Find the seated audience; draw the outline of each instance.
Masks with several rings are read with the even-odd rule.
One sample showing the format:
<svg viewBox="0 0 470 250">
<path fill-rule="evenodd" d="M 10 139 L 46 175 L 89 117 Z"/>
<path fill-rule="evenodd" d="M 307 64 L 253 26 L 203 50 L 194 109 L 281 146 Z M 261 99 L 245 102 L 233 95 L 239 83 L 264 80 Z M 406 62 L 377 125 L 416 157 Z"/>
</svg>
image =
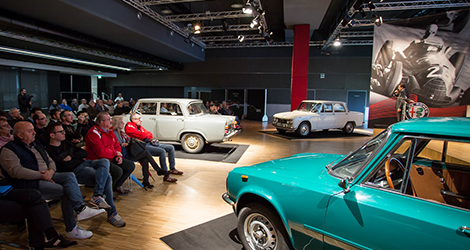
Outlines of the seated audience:
<svg viewBox="0 0 470 250">
<path fill-rule="evenodd" d="M 106 112 L 99 112 L 96 118 L 96 125 L 91 128 L 85 137 L 86 145 L 86 150 L 88 154 L 87 159 L 91 160 L 104 159 L 108 159 L 110 162 L 110 173 L 112 177 L 115 192 L 122 195 L 127 195 L 129 192 L 123 189 L 122 185 L 127 178 L 128 178 L 135 168 L 134 162 L 123 158 L 121 151 L 121 147 L 115 135 L 112 130 L 111 123 L 111 116 Z"/>
<path fill-rule="evenodd" d="M 158 143 L 158 140 L 153 139 L 153 134 L 145 129 L 141 124 L 142 120 L 140 115 L 136 113 L 132 113 L 130 117 L 131 121 L 127 123 L 125 127 L 125 131 L 128 136 L 132 138 L 136 138 L 145 142 L 146 142 L 146 149 L 154 156 L 158 156 L 160 161 L 160 166 L 164 171 L 168 171 L 166 160 L 166 154 L 168 151 L 168 156 L 170 167 L 170 173 L 176 175 L 181 175 L 184 173 L 175 168 L 175 163 L 174 146 L 168 144 Z M 164 181 L 173 182 L 178 181 L 169 175 L 164 177 Z"/>
<path fill-rule="evenodd" d="M 78 107 L 79 105 L 78 100 L 74 98 L 73 100 L 72 98 L 72 102 L 70 106 L 72 109 L 72 111 L 76 113 L 78 111 Z"/>
<path fill-rule="evenodd" d="M 84 146 L 83 142 L 83 138 L 80 133 L 80 131 L 76 130 L 74 126 L 72 125 L 73 119 L 73 115 L 71 111 L 69 111 L 63 110 L 60 115 L 61 117 L 61 122 L 65 131 L 65 135 L 66 139 L 67 140 L 71 142 L 78 147 Z"/>
<path fill-rule="evenodd" d="M 112 123 L 113 130 L 120 144 L 122 149 L 122 153 L 124 158 L 129 159 L 133 161 L 138 161 L 142 165 L 142 169 L 143 181 L 142 183 L 144 187 L 149 188 L 155 187 L 149 183 L 149 163 L 150 163 L 158 175 L 168 176 L 169 172 L 161 169 L 155 161 L 152 156 L 147 150 L 143 150 L 139 155 L 133 156 L 129 153 L 128 147 L 130 139 L 123 130 L 124 126 L 123 117 L 118 116 L 114 116 Z"/>
<path fill-rule="evenodd" d="M 95 120 L 96 117 L 99 112 L 96 108 L 96 105 L 94 101 L 92 99 L 89 103 L 89 106 L 86 111 L 87 111 L 88 114 L 90 118 L 90 120 Z"/>
<path fill-rule="evenodd" d="M 47 119 L 45 114 L 41 112 L 37 114 L 36 113 L 33 117 L 34 122 L 35 120 L 34 126 L 34 130 L 36 134 L 35 137 L 43 146 L 47 146 L 49 142 L 49 138 L 47 134 L 46 136 L 45 129 L 45 128 L 47 124 Z"/>
<path fill-rule="evenodd" d="M 124 103 L 122 101 L 118 101 L 116 105 L 116 108 L 114 110 L 114 115 L 121 115 L 126 113 L 125 109 L 124 108 Z"/>
<path fill-rule="evenodd" d="M 108 112 L 110 115 L 114 115 L 115 110 L 113 101 L 110 98 L 105 105 L 105 106 L 108 110 Z"/>
<path fill-rule="evenodd" d="M 79 111 L 77 114 L 77 132 L 78 130 L 84 139 L 85 137 L 88 132 L 95 124 L 93 121 L 88 119 L 89 118 L 87 112 L 85 111 Z"/>
<path fill-rule="evenodd" d="M 77 220 L 79 221 L 91 218 L 106 211 L 102 209 L 98 210 L 87 207 L 84 202 L 74 173 L 57 173 L 55 163 L 46 152 L 43 146 L 35 141 L 35 134 L 33 125 L 29 122 L 21 121 L 16 124 L 13 131 L 14 139 L 5 145 L 2 149 L 0 155 L 0 164 L 2 168 L 2 175 L 12 182 L 13 188 L 31 188 L 38 189 L 45 199 L 57 200 L 61 199 L 61 205 L 66 231 L 66 238 L 83 239 L 90 238 L 94 233 L 85 230 L 77 225 L 74 212 L 77 212 Z"/>
<path fill-rule="evenodd" d="M 41 108 L 35 107 L 33 107 L 30 111 L 30 115 L 27 120 L 27 121 L 31 122 L 34 126 L 35 120 L 34 122 L 33 116 L 37 113 L 42 113 L 42 112 Z"/>
<path fill-rule="evenodd" d="M 61 122 L 60 116 L 61 110 L 59 109 L 54 109 L 50 111 L 50 122 Z"/>
<path fill-rule="evenodd" d="M 67 104 L 67 100 L 65 99 L 63 99 L 60 105 L 59 105 L 62 110 L 72 111 L 72 108 L 68 105 Z"/>
<path fill-rule="evenodd" d="M 57 100 L 53 100 L 51 106 L 50 104 L 49 110 L 58 109 L 60 110 L 61 108 L 58 103 Z"/>
<path fill-rule="evenodd" d="M 39 191 L 35 189 L 13 189 L 3 196 L 0 196 L 0 223 L 15 223 L 27 219 L 28 227 L 28 238 L 30 248 L 37 250 L 54 247 L 65 248 L 70 246 L 77 245 L 77 241 L 69 241 L 57 232 L 53 225 L 48 205 L 47 204 Z"/>
<path fill-rule="evenodd" d="M 97 104 L 95 108 L 100 112 L 108 112 L 108 109 L 104 104 L 103 100 L 99 99 L 101 100 L 97 100 Z"/>
<path fill-rule="evenodd" d="M 212 103 L 210 105 L 210 111 L 209 109 L 210 114 L 215 114 L 220 115 L 220 113 L 218 111 L 218 106 Z"/>
<path fill-rule="evenodd" d="M 24 119 L 21 115 L 20 111 L 16 108 L 12 108 L 11 110 L 10 108 L 9 114 L 11 118 L 8 121 L 8 122 L 12 128 L 15 124 L 20 121 L 23 121 Z"/>
<path fill-rule="evenodd" d="M 56 164 L 57 172 L 73 172 L 79 182 L 88 186 L 94 186 L 94 192 L 92 197 L 89 202 L 96 207 L 104 209 L 108 211 L 108 222 L 117 227 L 121 227 L 125 226 L 125 222 L 118 214 L 113 200 L 112 181 L 111 177 L 109 174 L 109 165 L 110 163 L 108 159 L 84 160 L 87 156 L 87 152 L 84 150 L 73 145 L 70 141 L 66 140 L 64 129 L 60 123 L 49 124 L 46 132 L 50 138 L 50 144 L 46 147 L 47 151 Z"/>
<path fill-rule="evenodd" d="M 78 111 L 85 111 L 83 110 L 87 111 L 85 110 L 89 107 L 87 103 L 86 99 L 81 99 L 81 103 L 78 107 Z"/>
<path fill-rule="evenodd" d="M 118 95 L 115 99 L 114 102 L 115 102 L 122 101 L 120 102 L 124 101 L 124 98 L 123 98 L 121 93 L 118 93 Z"/>
<path fill-rule="evenodd" d="M 0 111 L 0 117 L 8 118 L 7 117 L 7 113 L 5 111 L 1 110 Z"/>
<path fill-rule="evenodd" d="M 11 133 L 11 127 L 8 122 L 8 120 L 4 117 L 0 117 L 0 147 L 1 149 L 4 145 L 13 140 L 13 136 Z"/>
</svg>

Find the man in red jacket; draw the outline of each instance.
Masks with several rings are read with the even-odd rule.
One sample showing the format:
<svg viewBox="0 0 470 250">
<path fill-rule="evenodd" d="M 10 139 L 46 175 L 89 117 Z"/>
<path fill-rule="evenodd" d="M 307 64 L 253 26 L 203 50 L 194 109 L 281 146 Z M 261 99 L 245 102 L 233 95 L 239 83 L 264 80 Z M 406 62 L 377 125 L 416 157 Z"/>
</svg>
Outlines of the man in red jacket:
<svg viewBox="0 0 470 250">
<path fill-rule="evenodd" d="M 126 124 L 125 129 L 126 134 L 130 137 L 136 138 L 145 142 L 146 142 L 146 149 L 154 156 L 158 156 L 160 160 L 160 165 L 163 170 L 168 171 L 168 168 L 166 162 L 166 154 L 168 151 L 168 155 L 170 167 L 170 173 L 176 175 L 181 175 L 184 173 L 175 168 L 175 150 L 173 146 L 169 144 L 158 143 L 158 140 L 153 139 L 153 134 L 145 129 L 141 124 L 142 120 L 140 114 L 136 113 L 132 113 L 130 117 L 131 121 Z M 169 175 L 164 177 L 164 181 L 174 182 L 177 180 Z"/>
<path fill-rule="evenodd" d="M 85 139 L 86 141 L 86 150 L 88 154 L 87 159 L 92 160 L 100 159 L 104 158 L 110 160 L 110 173 L 113 181 L 114 191 L 122 195 L 127 195 L 128 191 L 123 189 L 122 185 L 136 167 L 133 162 L 127 159 L 123 159 L 121 151 L 121 147 L 114 133 L 111 129 L 111 116 L 106 112 L 100 112 L 96 117 L 96 125 L 91 128 L 88 132 Z"/>
</svg>

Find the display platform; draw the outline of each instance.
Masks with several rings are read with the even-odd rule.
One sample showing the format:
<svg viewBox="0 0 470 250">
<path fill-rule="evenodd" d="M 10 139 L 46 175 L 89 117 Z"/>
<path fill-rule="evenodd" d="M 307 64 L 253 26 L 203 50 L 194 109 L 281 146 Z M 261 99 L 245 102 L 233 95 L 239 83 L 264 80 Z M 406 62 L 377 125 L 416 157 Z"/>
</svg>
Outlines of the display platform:
<svg viewBox="0 0 470 250">
<path fill-rule="evenodd" d="M 222 162 L 231 163 L 237 163 L 238 161 L 250 145 L 237 144 L 225 143 L 213 143 L 215 144 L 205 145 L 201 152 L 196 154 L 192 154 L 185 152 L 180 144 L 174 144 L 175 150 L 175 158 L 191 159 Z"/>
<path fill-rule="evenodd" d="M 237 224 L 237 217 L 232 213 L 207 222 L 184 230 L 161 238 L 159 238 L 171 248 L 175 250 L 185 250 L 189 249 L 194 250 L 203 250 L 212 249 L 239 250 L 243 248 L 239 240 L 236 228 Z"/>
<path fill-rule="evenodd" d="M 338 138 L 344 138 L 362 136 L 372 136 L 373 131 L 369 129 L 362 129 L 356 128 L 353 133 L 354 134 L 349 135 L 345 134 L 342 130 L 333 129 L 326 131 L 321 131 L 311 132 L 308 136 L 303 138 L 298 136 L 296 133 L 288 133 L 280 134 L 276 129 L 258 131 L 258 132 L 270 135 L 276 137 L 292 141 L 301 140 L 313 140 L 317 139 Z"/>
</svg>

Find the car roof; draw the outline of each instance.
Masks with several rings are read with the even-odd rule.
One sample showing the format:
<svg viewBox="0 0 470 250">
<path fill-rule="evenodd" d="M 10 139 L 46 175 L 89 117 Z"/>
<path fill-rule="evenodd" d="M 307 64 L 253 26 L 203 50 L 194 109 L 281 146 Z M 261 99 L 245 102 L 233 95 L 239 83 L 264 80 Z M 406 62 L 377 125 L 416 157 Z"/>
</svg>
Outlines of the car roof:
<svg viewBox="0 0 470 250">
<path fill-rule="evenodd" d="M 341 103 L 345 104 L 345 102 L 341 101 L 324 100 L 323 100 L 304 100 L 301 102 L 317 102 L 315 103 L 322 102 L 328 102 Z"/>
<path fill-rule="evenodd" d="M 431 135 L 451 136 L 460 137 L 465 137 L 470 138 L 470 118 L 462 117 L 429 117 L 423 118 L 412 119 L 397 123 L 391 126 L 391 133 L 411 133 Z"/>
<path fill-rule="evenodd" d="M 179 98 L 178 98 L 142 98 L 137 101 L 146 102 L 169 102 L 176 101 L 182 103 L 198 102 L 202 102 L 202 100 L 198 99 Z"/>
</svg>

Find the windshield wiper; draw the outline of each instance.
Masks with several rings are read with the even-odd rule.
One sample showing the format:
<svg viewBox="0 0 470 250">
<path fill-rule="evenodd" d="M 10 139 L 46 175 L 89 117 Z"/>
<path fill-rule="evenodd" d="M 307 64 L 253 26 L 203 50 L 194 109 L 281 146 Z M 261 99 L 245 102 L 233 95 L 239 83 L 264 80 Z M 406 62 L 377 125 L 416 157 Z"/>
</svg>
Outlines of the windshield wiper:
<svg viewBox="0 0 470 250">
<path fill-rule="evenodd" d="M 333 164 L 339 159 L 341 158 L 336 158 L 335 160 L 331 162 L 327 165 L 325 166 L 328 171 L 329 169 L 329 167 Z"/>
</svg>

